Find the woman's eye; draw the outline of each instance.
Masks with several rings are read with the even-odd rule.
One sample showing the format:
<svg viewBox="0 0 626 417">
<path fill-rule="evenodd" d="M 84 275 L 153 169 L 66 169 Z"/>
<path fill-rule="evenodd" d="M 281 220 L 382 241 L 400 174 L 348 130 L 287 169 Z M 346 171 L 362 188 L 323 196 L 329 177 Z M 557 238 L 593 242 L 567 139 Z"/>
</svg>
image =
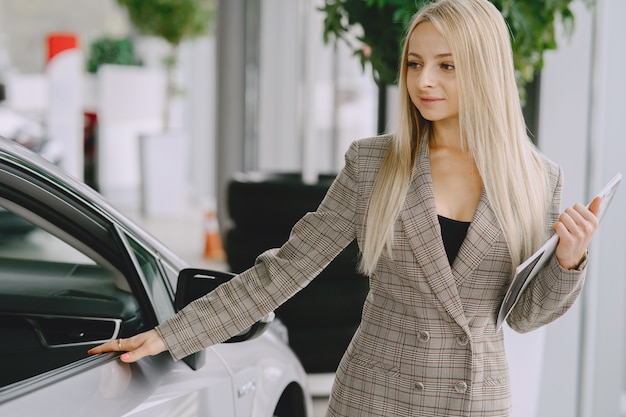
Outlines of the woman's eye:
<svg viewBox="0 0 626 417">
<path fill-rule="evenodd" d="M 441 65 L 442 68 L 447 71 L 453 71 L 455 68 L 455 66 L 451 64 L 447 64 L 445 63 Z"/>
<path fill-rule="evenodd" d="M 409 61 L 407 65 L 408 67 L 412 69 L 416 69 L 419 68 L 420 64 L 417 62 L 413 61 Z"/>
</svg>

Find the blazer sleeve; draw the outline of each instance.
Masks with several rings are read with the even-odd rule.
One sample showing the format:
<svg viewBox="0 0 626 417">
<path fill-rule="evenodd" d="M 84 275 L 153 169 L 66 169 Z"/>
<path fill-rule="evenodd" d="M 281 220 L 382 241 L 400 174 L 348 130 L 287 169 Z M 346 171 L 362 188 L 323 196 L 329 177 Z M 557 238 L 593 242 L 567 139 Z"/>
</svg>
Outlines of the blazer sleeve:
<svg viewBox="0 0 626 417">
<path fill-rule="evenodd" d="M 524 333 L 534 330 L 555 320 L 563 315 L 573 304 L 582 290 L 586 274 L 586 266 L 580 270 L 568 270 L 561 267 L 555 255 L 553 255 L 543 268 L 539 275 L 535 277 L 521 295 L 520 299 L 511 312 L 507 320 L 510 327 L 517 332 Z M 552 226 L 557 221 L 560 214 L 560 207 L 563 179 L 562 168 L 548 161 L 548 175 L 553 192 L 552 204 L 548 214 L 546 227 L 549 234 L 553 233 Z"/>
<path fill-rule="evenodd" d="M 254 266 L 235 277 L 212 292 L 191 303 L 171 318 L 156 327 L 173 358 L 177 360 L 217 343 L 224 341 L 248 327 L 277 308 L 309 283 L 355 238 L 355 214 L 358 190 L 358 142 L 354 142 L 346 153 L 345 165 L 334 181 L 317 210 L 304 216 L 294 227 L 287 242 L 281 248 L 268 250 L 258 257 Z"/>
</svg>

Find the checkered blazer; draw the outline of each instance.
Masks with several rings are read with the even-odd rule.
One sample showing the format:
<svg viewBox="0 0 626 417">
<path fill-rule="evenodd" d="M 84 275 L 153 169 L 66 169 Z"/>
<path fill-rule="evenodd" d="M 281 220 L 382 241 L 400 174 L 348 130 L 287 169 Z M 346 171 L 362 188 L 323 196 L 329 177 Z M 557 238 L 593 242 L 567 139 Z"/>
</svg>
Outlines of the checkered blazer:
<svg viewBox="0 0 626 417">
<path fill-rule="evenodd" d="M 510 278 L 512 269 L 508 248 L 484 191 L 465 239 L 452 266 L 448 262 L 437 217 L 431 178 L 428 146 L 424 143 L 420 148 L 407 198 L 396 224 L 392 256 L 383 255 L 370 279 L 370 290 L 364 305 L 362 320 L 338 368 L 327 416 L 509 416 L 511 407 L 509 378 L 502 331 L 495 333 L 496 316 Z M 255 265 L 212 293 L 194 302 L 157 328 L 173 357 L 177 359 L 229 338 L 273 310 L 309 283 L 353 239 L 363 243 L 367 202 L 391 138 L 383 136 L 355 141 L 346 153 L 346 162 L 317 211 L 306 215 L 295 225 L 289 239 L 281 248 L 268 251 L 259 256 Z M 572 305 L 583 285 L 585 271 L 566 271 L 553 258 L 527 289 L 508 319 L 509 326 L 521 332 L 530 331 L 559 317 Z M 562 183 L 561 168 L 546 159 L 549 183 L 553 196 L 546 232 L 558 217 Z"/>
</svg>

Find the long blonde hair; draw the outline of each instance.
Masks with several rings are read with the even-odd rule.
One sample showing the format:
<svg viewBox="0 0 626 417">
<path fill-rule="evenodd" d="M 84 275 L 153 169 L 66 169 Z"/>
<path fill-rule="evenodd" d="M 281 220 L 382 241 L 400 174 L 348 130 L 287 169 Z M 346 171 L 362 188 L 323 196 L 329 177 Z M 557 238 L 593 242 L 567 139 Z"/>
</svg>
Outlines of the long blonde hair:
<svg viewBox="0 0 626 417">
<path fill-rule="evenodd" d="M 400 63 L 399 84 L 399 102 L 395 133 L 376 180 L 369 203 L 366 222 L 366 231 L 360 266 L 362 271 L 369 275 L 373 272 L 380 257 L 385 249 L 390 257 L 394 225 L 406 197 L 420 142 L 430 140 L 432 124 L 421 116 L 409 97 L 406 80 L 407 70 L 408 40 L 416 26 L 423 22 L 431 22 L 447 42 L 455 63 L 459 100 L 459 119 L 462 141 L 473 156 L 484 184 L 486 195 L 503 231 L 514 268 L 535 250 L 544 237 L 546 215 L 549 201 L 546 177 L 540 155 L 529 139 L 522 113 L 515 77 L 509 33 L 501 13 L 488 0 L 440 0 L 426 6 L 415 14 L 407 31 Z"/>
</svg>

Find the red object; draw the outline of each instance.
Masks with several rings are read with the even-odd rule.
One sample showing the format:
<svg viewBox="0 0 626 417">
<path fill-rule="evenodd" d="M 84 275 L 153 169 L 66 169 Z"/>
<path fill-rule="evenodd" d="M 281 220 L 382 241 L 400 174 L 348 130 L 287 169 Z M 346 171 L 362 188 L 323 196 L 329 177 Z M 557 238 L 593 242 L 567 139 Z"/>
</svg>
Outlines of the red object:
<svg viewBox="0 0 626 417">
<path fill-rule="evenodd" d="M 62 52 L 66 50 L 78 48 L 78 41 L 77 36 L 71 33 L 52 33 L 47 36 L 47 57 L 46 62 L 49 62 L 53 57 Z"/>
</svg>

